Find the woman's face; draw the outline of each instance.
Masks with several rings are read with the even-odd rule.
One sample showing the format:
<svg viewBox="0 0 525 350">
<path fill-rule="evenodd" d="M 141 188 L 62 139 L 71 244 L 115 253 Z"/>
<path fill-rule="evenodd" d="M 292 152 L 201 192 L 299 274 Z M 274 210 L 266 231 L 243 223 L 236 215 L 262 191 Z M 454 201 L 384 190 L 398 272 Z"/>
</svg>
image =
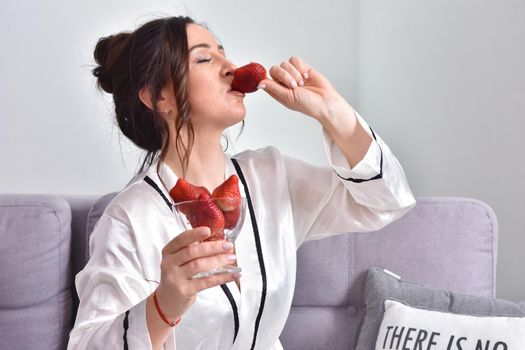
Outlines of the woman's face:
<svg viewBox="0 0 525 350">
<path fill-rule="evenodd" d="M 224 50 L 208 30 L 198 24 L 187 24 L 187 31 L 189 54 L 189 101 L 191 108 L 191 118 L 195 127 L 206 126 L 223 129 L 233 125 L 243 120 L 246 112 L 244 104 L 244 97 L 237 92 L 230 93 L 231 83 L 233 79 L 233 72 L 237 67 L 225 57 Z"/>
</svg>

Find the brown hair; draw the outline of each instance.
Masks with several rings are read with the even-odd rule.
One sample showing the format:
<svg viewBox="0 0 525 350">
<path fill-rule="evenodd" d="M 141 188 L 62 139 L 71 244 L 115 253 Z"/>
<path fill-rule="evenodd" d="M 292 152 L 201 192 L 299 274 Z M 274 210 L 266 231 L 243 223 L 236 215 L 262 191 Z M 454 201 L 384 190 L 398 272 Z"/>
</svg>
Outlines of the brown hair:
<svg viewBox="0 0 525 350">
<path fill-rule="evenodd" d="M 165 119 L 157 109 L 157 102 L 161 89 L 167 85 L 170 78 L 173 83 L 177 107 L 177 115 L 175 123 L 176 134 L 176 149 L 182 164 L 183 175 L 186 172 L 194 139 L 194 128 L 189 118 L 190 108 L 188 94 L 188 48 L 186 26 L 190 23 L 196 23 L 189 17 L 179 16 L 153 20 L 144 24 L 132 32 L 124 32 L 99 39 L 93 54 L 98 66 L 91 71 L 97 79 L 98 87 L 113 95 L 117 122 L 121 132 L 140 148 L 146 151 L 139 173 L 152 164 L 158 155 L 161 159 L 167 154 L 170 137 L 169 127 Z M 139 90 L 147 85 L 152 88 L 152 111 L 139 100 Z M 186 143 L 181 139 L 180 130 L 187 124 L 188 134 Z"/>
</svg>

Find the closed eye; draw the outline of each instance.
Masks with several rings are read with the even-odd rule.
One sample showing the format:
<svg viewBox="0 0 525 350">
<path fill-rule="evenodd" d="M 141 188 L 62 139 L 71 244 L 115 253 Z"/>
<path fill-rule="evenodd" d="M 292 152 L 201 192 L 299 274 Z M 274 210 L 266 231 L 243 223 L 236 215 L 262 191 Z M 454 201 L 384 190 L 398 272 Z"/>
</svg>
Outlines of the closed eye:
<svg viewBox="0 0 525 350">
<path fill-rule="evenodd" d="M 199 59 L 197 62 L 197 63 L 208 62 L 212 60 L 208 58 L 206 59 Z"/>
</svg>

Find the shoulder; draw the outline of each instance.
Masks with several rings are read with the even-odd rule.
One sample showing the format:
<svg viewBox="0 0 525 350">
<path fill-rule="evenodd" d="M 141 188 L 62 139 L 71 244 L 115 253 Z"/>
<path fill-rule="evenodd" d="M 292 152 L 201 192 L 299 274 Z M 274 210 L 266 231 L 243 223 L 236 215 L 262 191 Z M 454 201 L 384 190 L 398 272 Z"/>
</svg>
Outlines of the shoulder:
<svg viewBox="0 0 525 350">
<path fill-rule="evenodd" d="M 138 176 L 123 189 L 114 196 L 105 208 L 104 214 L 105 214 L 117 220 L 127 223 L 142 217 L 146 214 L 150 215 L 158 211 L 158 208 L 161 208 L 161 213 L 168 208 L 162 197 L 145 179 L 148 175 L 157 185 L 161 185 L 155 173 L 148 171 Z"/>
<path fill-rule="evenodd" d="M 247 150 L 236 154 L 233 158 L 238 160 L 241 165 L 254 166 L 262 166 L 266 165 L 270 166 L 274 166 L 279 163 L 282 163 L 283 157 L 280 151 L 276 147 L 272 146 L 266 146 L 268 147 L 261 148 L 254 150 Z"/>
<path fill-rule="evenodd" d="M 251 149 L 243 151 L 239 153 L 234 156 L 236 158 L 241 158 L 245 159 L 252 158 L 260 158 L 280 156 L 281 152 L 274 146 L 271 145 L 253 150 L 251 150 Z"/>
<path fill-rule="evenodd" d="M 241 172 L 244 176 L 252 192 L 257 188 L 268 190 L 270 187 L 272 192 L 278 193 L 285 190 L 287 180 L 286 168 L 282 154 L 276 147 L 270 146 L 254 150 L 247 150 L 237 154 L 232 158 L 238 161 Z"/>
</svg>

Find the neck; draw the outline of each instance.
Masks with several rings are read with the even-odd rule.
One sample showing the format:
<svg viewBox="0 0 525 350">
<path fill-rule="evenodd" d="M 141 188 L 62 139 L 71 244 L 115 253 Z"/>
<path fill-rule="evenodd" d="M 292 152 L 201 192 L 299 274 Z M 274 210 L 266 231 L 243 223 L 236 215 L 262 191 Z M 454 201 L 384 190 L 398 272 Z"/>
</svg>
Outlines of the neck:
<svg viewBox="0 0 525 350">
<path fill-rule="evenodd" d="M 194 142 L 191 151 L 188 164 L 185 175 L 183 177 L 182 163 L 175 146 L 175 131 L 171 132 L 172 138 L 166 155 L 163 160 L 175 173 L 179 178 L 184 177 L 189 182 L 197 186 L 204 186 L 211 192 L 224 181 L 225 169 L 224 153 L 222 150 L 221 142 L 222 131 L 199 133 L 195 130 Z M 186 145 L 186 133 L 181 130 L 181 137 Z"/>
</svg>

